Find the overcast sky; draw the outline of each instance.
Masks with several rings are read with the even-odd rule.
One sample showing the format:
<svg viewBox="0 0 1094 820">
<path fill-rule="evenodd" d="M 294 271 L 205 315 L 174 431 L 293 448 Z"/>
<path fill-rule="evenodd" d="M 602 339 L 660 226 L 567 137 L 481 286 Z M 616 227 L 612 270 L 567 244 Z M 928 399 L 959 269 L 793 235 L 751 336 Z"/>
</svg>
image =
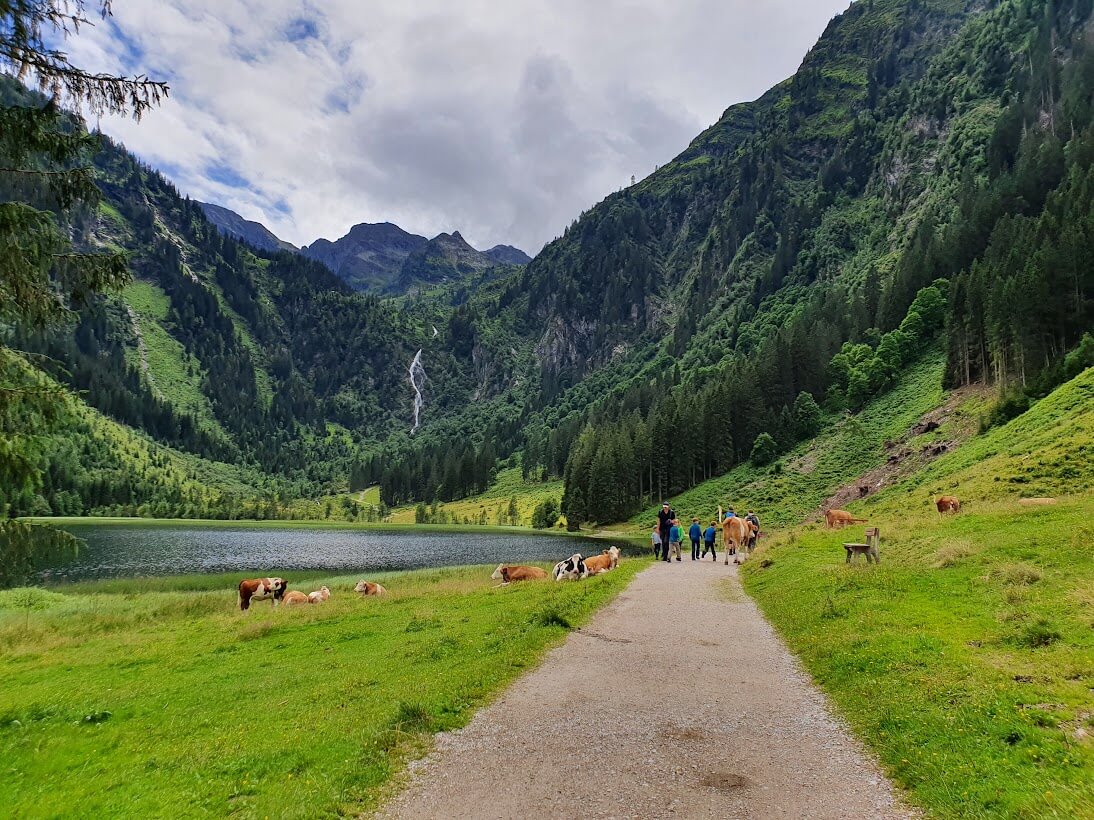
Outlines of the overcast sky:
<svg viewBox="0 0 1094 820">
<path fill-rule="evenodd" d="M 792 74 L 833 15 L 850 5 L 847 0 L 311 0 L 114 0 L 114 19 L 86 28 L 66 45 L 76 63 L 87 69 L 146 74 L 171 83 L 171 99 L 140 122 L 105 119 L 100 125 L 195 198 L 225 205 L 300 246 L 320 237 L 336 239 L 358 222 L 390 221 L 427 236 L 457 229 L 477 248 L 513 243 L 533 254 L 603 196 L 673 158 L 732 103 L 752 99 Z"/>
</svg>

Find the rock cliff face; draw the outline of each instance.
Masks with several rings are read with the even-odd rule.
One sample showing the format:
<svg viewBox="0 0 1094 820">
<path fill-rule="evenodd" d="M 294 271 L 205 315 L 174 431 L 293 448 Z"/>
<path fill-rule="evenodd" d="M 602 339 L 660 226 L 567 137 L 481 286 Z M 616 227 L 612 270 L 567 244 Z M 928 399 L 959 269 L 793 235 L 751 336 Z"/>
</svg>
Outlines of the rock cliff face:
<svg viewBox="0 0 1094 820">
<path fill-rule="evenodd" d="M 363 291 L 390 292 L 399 276 L 408 257 L 424 250 L 428 242 L 425 238 L 408 232 L 389 222 L 379 223 L 364 223 L 356 225 L 344 236 L 334 241 L 320 239 L 302 249 L 303 254 L 324 264 L 344 281 L 356 290 Z"/>
<path fill-rule="evenodd" d="M 301 250 L 303 254 L 324 264 L 356 290 L 391 295 L 413 292 L 424 285 L 435 285 L 497 266 L 525 264 L 530 259 L 522 250 L 504 245 L 499 245 L 486 252 L 477 251 L 457 232 L 440 234 L 432 239 L 409 233 L 391 223 L 367 224 L 355 225 L 347 235 L 333 242 L 322 238 Z"/>
</svg>

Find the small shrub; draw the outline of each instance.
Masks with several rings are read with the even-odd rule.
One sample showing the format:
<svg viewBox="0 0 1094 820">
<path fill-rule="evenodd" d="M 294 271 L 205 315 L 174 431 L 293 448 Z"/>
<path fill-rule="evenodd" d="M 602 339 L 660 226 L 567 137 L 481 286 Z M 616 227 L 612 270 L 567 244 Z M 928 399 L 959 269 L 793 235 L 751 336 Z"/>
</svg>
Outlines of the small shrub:
<svg viewBox="0 0 1094 820">
<path fill-rule="evenodd" d="M 431 711 L 422 704 L 399 701 L 395 716 L 392 721 L 392 727 L 403 732 L 414 733 L 430 733 L 433 723 L 433 717 Z"/>
<path fill-rule="evenodd" d="M 774 438 L 769 434 L 765 432 L 759 434 L 755 440 L 750 455 L 750 459 L 755 466 L 765 466 L 774 461 L 778 454 L 778 446 Z"/>
<path fill-rule="evenodd" d="M 557 626 L 568 630 L 572 628 L 572 624 L 564 614 L 555 606 L 548 606 L 536 611 L 532 621 L 540 626 L 547 627 Z"/>
<path fill-rule="evenodd" d="M 548 529 L 554 526 L 559 519 L 560 513 L 558 503 L 554 498 L 549 498 L 536 506 L 533 512 L 531 521 L 533 528 L 540 529 Z"/>
<path fill-rule="evenodd" d="M 1028 586 L 1038 582 L 1042 577 L 1041 572 L 1035 567 L 1025 564 L 1015 564 L 1006 566 L 1003 571 L 1003 576 L 1005 583 L 1012 585 Z"/>
<path fill-rule="evenodd" d="M 934 568 L 939 569 L 951 568 L 959 564 L 962 560 L 976 553 L 969 545 L 962 543 L 954 543 L 941 547 L 936 554 L 936 559 L 933 565 Z"/>
<path fill-rule="evenodd" d="M 1062 635 L 1050 622 L 1042 618 L 1028 625 L 1018 634 L 1018 644 L 1032 649 L 1048 646 L 1060 639 Z"/>
</svg>

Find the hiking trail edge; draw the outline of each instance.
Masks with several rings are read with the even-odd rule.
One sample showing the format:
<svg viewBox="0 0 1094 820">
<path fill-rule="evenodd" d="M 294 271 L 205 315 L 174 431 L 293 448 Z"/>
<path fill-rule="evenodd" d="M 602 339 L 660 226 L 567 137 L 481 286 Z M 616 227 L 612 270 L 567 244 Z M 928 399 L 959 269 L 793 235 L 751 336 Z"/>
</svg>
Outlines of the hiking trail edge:
<svg viewBox="0 0 1094 820">
<path fill-rule="evenodd" d="M 682 562 L 657 563 L 640 573 L 617 599 L 545 657 L 543 664 L 514 683 L 496 702 L 478 712 L 464 729 L 439 735 L 433 753 L 411 764 L 410 785 L 379 810 L 382 818 L 682 817 L 687 818 L 904 818 L 917 816 L 902 805 L 875 761 L 830 710 L 823 697 L 740 586 L 735 567 L 686 559 Z"/>
</svg>

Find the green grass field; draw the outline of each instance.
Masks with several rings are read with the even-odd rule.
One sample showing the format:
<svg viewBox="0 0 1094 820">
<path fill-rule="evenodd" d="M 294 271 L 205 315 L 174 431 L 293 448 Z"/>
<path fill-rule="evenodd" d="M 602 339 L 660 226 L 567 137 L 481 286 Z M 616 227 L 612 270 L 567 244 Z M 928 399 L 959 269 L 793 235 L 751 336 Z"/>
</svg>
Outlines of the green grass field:
<svg viewBox="0 0 1094 820">
<path fill-rule="evenodd" d="M 375 806 L 387 782 L 427 745 L 430 733 L 463 725 L 473 712 L 621 590 L 646 561 L 627 561 L 618 571 L 577 584 L 537 583 L 494 589 L 489 566 L 376 576 L 391 590 L 387 598 L 360 600 L 349 591 L 356 578 L 288 577 L 306 592 L 326 582 L 335 594 L 325 605 L 274 610 L 265 602 L 242 614 L 235 607 L 234 578 L 204 576 L 174 580 L 105 582 L 51 590 L 0 592 L 0 675 L 4 681 L 0 715 L 0 766 L 4 814 L 17 817 L 236 814 L 258 817 L 351 815 Z"/>
<path fill-rule="evenodd" d="M 563 491 L 563 482 L 559 480 L 547 482 L 527 482 L 523 480 L 519 466 L 499 471 L 495 481 L 485 493 L 462 500 L 442 503 L 441 508 L 456 520 L 478 521 L 485 512 L 487 523 L 496 523 L 499 512 L 507 511 L 510 500 L 515 497 L 521 526 L 530 527 L 532 512 L 538 504 L 550 498 L 560 503 Z M 411 505 L 392 510 L 389 520 L 394 523 L 413 523 L 415 519 L 415 505 Z"/>
<path fill-rule="evenodd" d="M 1068 818 L 1094 817 L 1094 494 L 1090 450 L 1094 420 L 1094 370 L 1089 370 L 1010 423 L 975 438 L 894 487 L 850 508 L 881 529 L 881 565 L 845 565 L 844 541 L 861 541 L 863 524 L 833 533 L 814 525 L 776 531 L 745 567 L 744 586 L 857 731 L 877 752 L 890 775 L 931 815 L 942 817 Z M 943 518 L 932 507 L 933 498 L 942 491 L 960 496 L 964 512 Z M 1059 495 L 1055 506 L 1022 506 L 1022 496 Z"/>
</svg>

